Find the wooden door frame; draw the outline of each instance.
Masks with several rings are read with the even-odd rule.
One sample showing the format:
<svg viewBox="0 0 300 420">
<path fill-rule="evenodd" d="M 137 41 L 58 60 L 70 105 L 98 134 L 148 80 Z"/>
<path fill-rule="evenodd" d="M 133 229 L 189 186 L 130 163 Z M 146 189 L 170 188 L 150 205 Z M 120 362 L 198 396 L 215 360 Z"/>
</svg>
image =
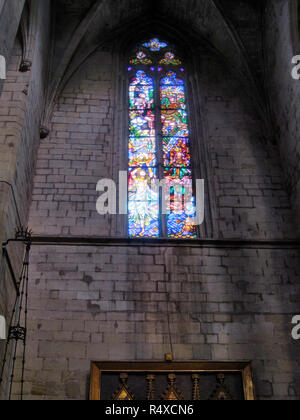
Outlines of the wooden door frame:
<svg viewBox="0 0 300 420">
<path fill-rule="evenodd" d="M 164 362 L 152 362 L 154 361 L 144 362 L 91 362 L 91 368 L 90 391 L 90 401 L 101 401 L 101 382 L 103 373 L 168 373 L 214 373 L 218 374 L 223 373 L 240 373 L 243 381 L 244 396 L 246 401 L 255 401 L 255 390 L 253 380 L 252 369 L 251 362 L 247 361 L 241 362 L 218 362 L 200 361 Z"/>
</svg>

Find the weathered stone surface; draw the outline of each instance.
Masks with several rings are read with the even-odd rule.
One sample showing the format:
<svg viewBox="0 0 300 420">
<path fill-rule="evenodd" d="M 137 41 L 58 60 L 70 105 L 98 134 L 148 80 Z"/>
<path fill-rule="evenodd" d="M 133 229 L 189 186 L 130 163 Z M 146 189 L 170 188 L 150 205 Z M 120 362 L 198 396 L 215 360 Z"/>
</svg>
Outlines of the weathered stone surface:
<svg viewBox="0 0 300 420">
<path fill-rule="evenodd" d="M 24 57 L 24 41 L 17 36 L 24 4 L 21 0 L 0 0 L 0 51 L 7 59 L 7 80 L 0 82 L 0 242 L 12 236 L 17 225 L 29 223 L 35 234 L 57 236 L 57 245 L 33 245 L 31 257 L 25 399 L 86 399 L 90 362 L 94 360 L 162 360 L 170 350 L 170 330 L 175 360 L 252 360 L 258 399 L 300 399 L 299 344 L 291 339 L 291 319 L 299 310 L 299 249 L 284 245 L 284 240 L 297 238 L 299 207 L 299 82 L 291 78 L 291 58 L 300 51 L 291 35 L 295 21 L 291 15 L 292 0 L 267 1 L 265 10 L 260 1 L 221 0 L 222 14 L 211 0 L 116 1 L 112 2 L 31 0 L 31 18 L 26 47 L 29 56 Z M 126 218 L 100 217 L 96 211 L 96 184 L 100 178 L 117 179 L 118 170 L 127 168 L 126 81 L 126 62 L 121 40 L 113 35 L 124 23 L 133 22 L 134 32 L 123 33 L 131 46 L 139 41 L 137 19 L 141 16 L 150 20 L 152 32 L 160 18 L 159 31 L 193 57 L 193 66 L 187 57 L 187 95 L 190 106 L 197 103 L 191 116 L 193 153 L 199 157 L 199 170 L 207 167 L 211 225 L 208 235 L 218 239 L 261 240 L 281 240 L 280 245 L 241 244 L 240 248 L 222 245 L 174 246 L 165 243 L 155 246 L 85 245 L 69 246 L 59 245 L 59 237 L 82 237 L 82 243 L 93 236 L 104 237 L 126 236 Z M 0 313 L 9 315 L 15 292 L 5 268 L 1 262 Z M 18 274 L 23 249 L 12 248 L 13 264 Z M 265 132 L 267 125 L 260 119 L 268 111 L 276 131 Z M 182 33 L 179 40 L 164 27 L 166 19 Z M 50 16 L 55 2 L 56 26 L 50 39 Z M 24 74 L 19 71 L 24 60 L 32 63 Z M 17 398 L 19 390 L 17 383 L 13 390 Z M 190 39 L 191 51 L 183 43 Z M 0 358 L 3 353 L 4 343 L 0 343 Z M 210 47 L 219 52 L 218 58 Z"/>
<path fill-rule="evenodd" d="M 35 279 L 43 277 L 44 283 L 35 287 L 36 293 L 31 299 L 30 318 L 38 320 L 40 333 L 47 330 L 51 335 L 47 337 L 37 334 L 39 344 L 29 356 L 36 359 L 38 367 L 40 361 L 55 373 L 61 368 L 55 363 L 52 369 L 50 361 L 57 356 L 62 360 L 76 359 L 67 371 L 72 375 L 79 371 L 88 373 L 90 360 L 162 360 L 170 342 L 167 321 L 169 315 L 175 359 L 190 360 L 253 360 L 258 396 L 264 399 L 291 398 L 299 395 L 299 389 L 293 377 L 300 374 L 297 359 L 291 360 L 291 354 L 297 354 L 298 344 L 290 340 L 291 328 L 291 315 L 299 309 L 294 297 L 300 290 L 299 279 L 299 251 L 255 249 L 223 250 L 226 257 L 216 261 L 215 250 L 195 247 L 185 250 L 186 258 L 195 258 L 195 263 L 190 265 L 184 260 L 178 260 L 169 272 L 169 259 L 180 253 L 182 247 L 159 248 L 164 261 L 159 261 L 169 275 L 163 290 L 154 286 L 149 299 L 148 283 L 159 284 L 161 280 L 150 277 L 145 282 L 127 271 L 126 264 L 119 267 L 118 273 L 127 277 L 126 285 L 130 291 L 138 286 L 139 292 L 132 296 L 121 288 L 119 293 L 119 282 L 110 280 L 115 266 L 108 260 L 102 264 L 107 267 L 104 276 L 88 284 L 88 289 L 103 294 L 103 285 L 111 281 L 114 289 L 98 301 L 100 313 L 86 312 L 85 295 L 76 298 L 76 302 L 85 304 L 74 310 L 43 310 L 47 301 L 41 299 L 45 289 L 53 293 L 59 285 L 60 293 L 67 292 L 72 284 L 67 280 L 52 282 L 55 276 L 59 279 L 59 272 L 54 263 L 47 267 L 38 262 L 49 259 L 58 260 L 62 254 L 59 247 L 47 247 L 35 246 L 32 253 L 31 282 L 35 284 Z M 66 264 L 79 277 L 83 277 L 84 263 L 92 254 L 96 262 L 104 251 L 108 253 L 109 248 L 87 246 L 79 251 L 71 247 L 63 247 Z M 73 296 L 67 294 L 58 299 L 63 308 L 72 307 L 74 300 Z M 126 255 L 123 247 L 112 247 L 112 256 L 131 259 L 131 252 Z M 211 268 L 204 274 L 193 274 L 197 257 L 199 265 Z M 187 280 L 183 282 L 178 281 L 177 274 L 183 266 L 187 270 Z M 77 393 L 78 389 L 73 383 L 70 387 L 79 398 L 85 399 L 85 393 Z M 215 274 L 214 265 L 220 263 L 224 269 L 224 273 Z M 96 263 L 90 262 L 88 274 L 95 272 Z M 144 247 L 134 246 L 137 256 L 144 252 Z M 142 275 L 144 271 L 144 264 L 136 262 L 137 268 Z M 175 285 L 184 292 L 172 292 Z M 33 323 L 29 335 L 35 334 L 35 327 Z M 239 267 L 239 272 L 232 272 L 232 267 Z M 278 276 L 286 280 L 278 282 Z M 151 258 L 151 247 L 147 253 Z M 60 396 L 69 398 L 68 393 Z M 66 371 L 63 364 L 60 371 Z M 158 252 L 154 248 L 153 257 Z M 66 320 L 71 314 L 72 320 Z M 286 270 L 287 263 L 290 269 Z"/>
</svg>

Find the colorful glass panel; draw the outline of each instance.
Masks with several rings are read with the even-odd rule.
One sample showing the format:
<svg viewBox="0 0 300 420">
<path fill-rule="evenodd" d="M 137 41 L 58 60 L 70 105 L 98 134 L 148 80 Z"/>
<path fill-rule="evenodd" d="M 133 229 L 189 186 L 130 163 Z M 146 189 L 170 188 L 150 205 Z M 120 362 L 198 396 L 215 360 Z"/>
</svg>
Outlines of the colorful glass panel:
<svg viewBox="0 0 300 420">
<path fill-rule="evenodd" d="M 168 237 L 175 239 L 181 239 L 179 238 L 189 239 L 196 238 L 197 234 L 196 227 L 193 225 L 192 220 L 195 216 L 195 199 L 193 195 L 193 191 L 191 171 L 189 170 L 174 169 L 170 170 L 166 169 L 165 172 L 165 177 L 167 184 L 166 202 L 168 203 L 167 208 L 167 219 Z"/>
<path fill-rule="evenodd" d="M 169 167 L 189 167 L 191 164 L 190 152 L 189 147 L 189 138 L 167 137 L 163 138 L 164 160 L 164 166 Z"/>
<path fill-rule="evenodd" d="M 188 179 L 192 177 L 192 173 L 191 169 L 187 168 L 179 168 L 174 167 L 170 168 L 166 168 L 165 171 L 164 176 L 166 180 L 172 181 L 175 179 L 183 180 Z"/>
<path fill-rule="evenodd" d="M 129 109 L 152 109 L 154 106 L 154 90 L 153 79 L 147 76 L 147 74 L 143 71 L 138 71 L 135 76 L 132 80 L 129 87 Z"/>
<path fill-rule="evenodd" d="M 153 38 L 155 39 L 152 39 L 148 42 L 143 44 L 143 47 L 148 48 L 153 52 L 158 52 L 162 49 L 166 48 L 168 46 L 165 42 L 161 42 L 158 38 Z"/>
<path fill-rule="evenodd" d="M 129 201 L 128 205 L 129 215 L 129 235 L 132 237 L 159 237 L 160 233 L 159 228 L 159 202 L 158 193 L 154 187 L 157 176 L 156 169 L 150 168 L 146 169 L 140 168 L 129 169 Z"/>
<path fill-rule="evenodd" d="M 140 70 L 139 72 L 138 70 L 134 79 L 133 77 L 132 84 L 137 85 L 135 84 L 148 85 L 153 86 L 153 79 L 147 75 L 145 71 Z"/>
<path fill-rule="evenodd" d="M 166 194 L 166 199 L 170 202 L 167 202 L 167 211 L 176 214 L 180 215 L 182 213 L 188 213 L 192 214 L 193 208 L 187 202 L 187 207 L 185 210 L 185 198 L 186 190 L 192 188 L 192 179 L 188 178 L 181 180 L 175 178 L 167 182 L 168 190 Z"/>
<path fill-rule="evenodd" d="M 130 64 L 136 65 L 140 64 L 144 65 L 148 65 L 152 64 L 152 60 L 148 58 L 146 54 L 142 51 L 139 51 L 134 59 L 130 60 Z"/>
<path fill-rule="evenodd" d="M 128 224 L 129 236 L 133 238 L 157 238 L 160 236 L 159 223 L 159 206 L 158 202 L 135 202 L 129 201 L 128 208 Z"/>
<path fill-rule="evenodd" d="M 192 220 L 195 216 L 195 200 L 193 192 L 188 120 L 186 107 L 185 86 L 184 80 L 174 71 L 168 71 L 164 75 L 162 66 L 182 65 L 180 61 L 172 52 L 157 54 L 157 61 L 153 53 L 150 58 L 141 49 L 129 64 L 147 66 L 152 76 L 147 75 L 147 70 L 138 69 L 129 84 L 129 137 L 128 160 L 129 189 L 128 196 L 128 229 L 130 237 L 137 238 L 156 238 L 161 236 L 160 194 L 155 182 L 159 179 L 159 166 L 164 168 L 162 176 L 167 185 L 166 197 L 167 211 L 166 220 L 168 237 L 175 239 L 191 239 L 197 237 L 196 229 L 193 225 Z M 165 43 L 155 38 L 142 46 L 156 53 L 167 47 Z M 161 125 L 161 132 L 157 132 L 157 124 L 160 119 Z M 162 155 L 156 149 L 160 143 L 162 148 Z M 185 69 L 178 69 L 179 74 Z M 156 88 L 161 90 L 156 93 Z M 158 157 L 162 156 L 162 162 Z"/>
<path fill-rule="evenodd" d="M 135 110 L 129 112 L 130 118 L 130 136 L 143 137 L 150 137 L 155 136 L 155 116 L 152 111 L 144 110 Z"/>
<path fill-rule="evenodd" d="M 189 144 L 189 131 L 187 117 L 184 80 L 178 78 L 175 72 L 169 71 L 166 76 L 161 79 L 160 88 L 162 129 L 164 137 L 163 140 L 163 155 L 165 169 L 164 176 L 168 186 L 166 200 L 171 203 L 167 206 L 167 228 L 169 237 L 175 239 L 192 239 L 197 237 L 197 231 L 192 220 L 195 216 L 195 198 L 193 192 L 190 149 Z"/>
<path fill-rule="evenodd" d="M 147 237 L 152 238 L 159 237 L 160 233 L 159 228 L 159 203 L 158 194 L 153 186 L 157 176 L 157 169 L 155 168 L 157 164 L 155 120 L 155 115 L 153 111 L 154 97 L 154 90 L 153 79 L 147 75 L 145 71 L 137 71 L 136 75 L 131 81 L 129 89 L 129 155 L 129 196 L 128 209 L 129 213 L 128 222 L 128 229 L 130 237 Z"/>
<path fill-rule="evenodd" d="M 180 214 L 176 214 L 172 213 L 167 217 L 168 237 L 174 239 L 197 239 L 197 232 L 196 227 L 192 223 L 192 219 L 184 212 Z"/>
<path fill-rule="evenodd" d="M 169 52 L 165 54 L 164 58 L 160 60 L 159 64 L 162 65 L 173 65 L 177 66 L 182 64 L 180 60 L 175 57 L 175 54 Z"/>
<path fill-rule="evenodd" d="M 186 108 L 185 101 L 185 93 L 184 86 L 180 85 L 172 85 L 164 84 L 162 85 L 161 86 L 161 103 L 162 109 L 184 109 Z"/>
<path fill-rule="evenodd" d="M 169 71 L 165 77 L 161 79 L 161 85 L 166 85 L 179 86 L 183 86 L 184 88 L 184 82 L 182 79 L 178 78 L 177 79 L 177 74 L 173 71 Z"/>
<path fill-rule="evenodd" d="M 151 167 L 155 167 L 157 163 L 156 156 L 156 141 L 155 137 L 149 138 L 142 137 L 138 138 L 132 135 L 129 139 L 129 167 L 145 167 L 143 166 Z"/>
<path fill-rule="evenodd" d="M 162 124 L 163 126 L 162 131 L 164 136 L 169 136 L 188 137 L 189 133 L 187 119 L 187 113 L 183 110 L 162 110 L 161 115 Z"/>
<path fill-rule="evenodd" d="M 130 201 L 157 201 L 158 197 L 158 193 L 155 188 L 153 188 L 155 181 L 157 178 L 157 168 L 129 168 L 129 195 Z"/>
</svg>

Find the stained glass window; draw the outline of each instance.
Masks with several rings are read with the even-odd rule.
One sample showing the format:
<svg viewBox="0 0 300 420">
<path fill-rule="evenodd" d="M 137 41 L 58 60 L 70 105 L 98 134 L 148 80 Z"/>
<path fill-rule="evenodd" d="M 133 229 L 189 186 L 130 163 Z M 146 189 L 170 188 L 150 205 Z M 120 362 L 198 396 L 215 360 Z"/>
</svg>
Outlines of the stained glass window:
<svg viewBox="0 0 300 420">
<path fill-rule="evenodd" d="M 147 65 L 152 64 L 152 60 L 148 58 L 146 54 L 142 51 L 139 51 L 136 55 L 136 57 L 131 60 L 130 59 L 130 64 L 136 64 L 134 65 L 141 64 Z"/>
<path fill-rule="evenodd" d="M 189 239 L 197 237 L 196 229 L 191 220 L 195 217 L 190 146 L 190 134 L 186 102 L 185 83 L 183 73 L 182 62 L 166 43 L 154 38 L 140 46 L 133 55 L 128 70 L 130 74 L 129 83 L 129 143 L 128 152 L 129 204 L 128 231 L 131 238 L 156 238 L 165 236 L 175 239 Z M 161 192 L 157 185 L 158 180 L 165 180 L 167 188 Z M 162 194 L 166 194 L 166 215 L 162 211 Z"/>
<path fill-rule="evenodd" d="M 180 65 L 182 64 L 180 60 L 176 58 L 174 54 L 170 52 L 169 52 L 164 55 L 164 57 L 160 60 L 159 64 L 162 65 Z"/>
<path fill-rule="evenodd" d="M 151 39 L 150 41 L 143 44 L 143 47 L 148 48 L 153 52 L 158 52 L 162 49 L 166 48 L 168 46 L 165 42 L 161 42 L 158 38 L 153 38 L 155 39 Z"/>
</svg>

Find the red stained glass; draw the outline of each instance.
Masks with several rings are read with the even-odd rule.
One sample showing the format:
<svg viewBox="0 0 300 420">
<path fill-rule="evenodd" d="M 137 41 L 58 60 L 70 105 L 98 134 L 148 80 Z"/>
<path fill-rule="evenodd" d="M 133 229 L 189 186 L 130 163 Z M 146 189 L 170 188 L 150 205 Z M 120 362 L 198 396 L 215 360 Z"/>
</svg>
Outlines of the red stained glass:
<svg viewBox="0 0 300 420">
<path fill-rule="evenodd" d="M 162 65 L 173 65 L 177 66 L 182 64 L 180 60 L 175 57 L 175 54 L 171 53 L 172 52 L 167 52 L 164 57 L 164 58 L 160 60 L 159 64 Z"/>
<path fill-rule="evenodd" d="M 174 53 L 161 51 L 167 48 L 167 44 L 155 38 L 142 46 L 135 58 L 129 62 L 134 66 L 143 66 L 143 70 L 137 68 L 135 77 L 131 79 L 129 86 L 129 137 L 128 160 L 129 187 L 128 206 L 129 210 L 128 223 L 128 231 L 130 236 L 136 238 L 156 238 L 160 236 L 160 217 L 159 213 L 160 205 L 160 195 L 157 186 L 159 164 L 164 166 L 163 178 L 166 182 L 167 189 L 165 193 L 167 230 L 169 238 L 178 239 L 193 239 L 197 237 L 197 232 L 193 222 L 195 215 L 195 200 L 193 189 L 188 119 L 186 104 L 185 85 L 182 73 L 184 68 L 178 69 L 180 77 L 176 71 L 170 70 L 163 74 L 167 66 L 182 66 L 181 62 Z M 162 154 L 158 153 L 158 144 L 162 147 Z M 162 155 L 162 162 L 158 159 Z"/>
<path fill-rule="evenodd" d="M 189 167 L 191 164 L 190 152 L 189 147 L 189 138 L 168 137 L 163 139 L 164 159 L 164 166 L 169 167 Z"/>
</svg>

